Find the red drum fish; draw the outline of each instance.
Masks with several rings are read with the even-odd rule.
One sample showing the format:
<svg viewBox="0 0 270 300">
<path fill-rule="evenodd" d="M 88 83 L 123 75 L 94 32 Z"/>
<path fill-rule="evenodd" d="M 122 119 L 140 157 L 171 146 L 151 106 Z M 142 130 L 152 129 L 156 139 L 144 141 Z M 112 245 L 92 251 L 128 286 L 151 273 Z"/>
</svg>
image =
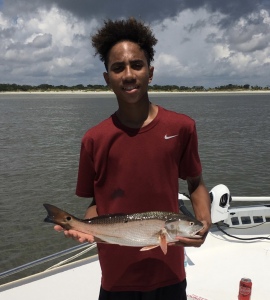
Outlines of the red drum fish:
<svg viewBox="0 0 270 300">
<path fill-rule="evenodd" d="M 116 244 L 124 246 L 142 247 L 141 251 L 149 250 L 156 247 L 160 246 L 165 255 L 167 252 L 167 245 L 171 243 L 177 242 L 177 237 L 199 238 L 198 232 L 203 228 L 203 224 L 194 218 L 178 213 L 156 211 L 128 214 L 112 214 L 100 216 L 89 219 L 79 219 L 72 215 L 50 204 L 43 204 L 49 214 L 44 221 L 60 225 L 67 230 L 73 229 L 94 236 L 97 242 Z"/>
</svg>

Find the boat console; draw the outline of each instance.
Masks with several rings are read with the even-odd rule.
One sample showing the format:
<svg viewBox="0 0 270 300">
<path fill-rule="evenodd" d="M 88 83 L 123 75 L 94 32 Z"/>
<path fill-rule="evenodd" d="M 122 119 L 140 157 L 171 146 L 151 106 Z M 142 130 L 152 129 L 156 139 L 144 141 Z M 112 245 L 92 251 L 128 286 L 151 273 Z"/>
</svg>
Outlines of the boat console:
<svg viewBox="0 0 270 300">
<path fill-rule="evenodd" d="M 270 223 L 270 206 L 262 204 L 258 205 L 239 206 L 235 207 L 229 207 L 232 200 L 229 189 L 225 185 L 221 184 L 216 186 L 210 191 L 211 205 L 211 211 L 212 223 L 214 224 L 222 221 L 223 223 L 229 227 L 238 228 L 244 228 L 262 224 L 265 223 Z"/>
</svg>

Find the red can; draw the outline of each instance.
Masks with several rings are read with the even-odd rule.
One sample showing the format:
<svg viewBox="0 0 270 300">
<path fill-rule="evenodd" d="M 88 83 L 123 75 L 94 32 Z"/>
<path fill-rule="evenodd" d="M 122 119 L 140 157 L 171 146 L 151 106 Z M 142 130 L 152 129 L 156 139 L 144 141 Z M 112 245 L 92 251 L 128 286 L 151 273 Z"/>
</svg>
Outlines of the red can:
<svg viewBox="0 0 270 300">
<path fill-rule="evenodd" d="M 247 278 L 243 278 L 240 280 L 239 291 L 238 300 L 250 300 L 251 298 L 252 283 L 251 279 Z"/>
</svg>

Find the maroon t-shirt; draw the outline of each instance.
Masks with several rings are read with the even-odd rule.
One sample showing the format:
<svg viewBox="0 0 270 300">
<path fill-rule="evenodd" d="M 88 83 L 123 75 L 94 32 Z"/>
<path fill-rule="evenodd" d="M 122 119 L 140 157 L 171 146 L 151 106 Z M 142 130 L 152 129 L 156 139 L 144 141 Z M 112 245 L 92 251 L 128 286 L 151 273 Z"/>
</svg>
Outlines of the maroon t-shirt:
<svg viewBox="0 0 270 300">
<path fill-rule="evenodd" d="M 129 213 L 152 211 L 167 211 L 178 212 L 178 178 L 194 177 L 201 174 L 201 165 L 198 153 L 197 133 L 194 121 L 186 115 L 175 113 L 158 106 L 158 114 L 152 122 L 143 128 L 137 129 L 128 128 L 122 125 L 115 114 L 91 129 L 84 135 L 82 142 L 76 194 L 82 197 L 95 197 L 98 214 Z M 185 279 L 183 248 L 178 246 L 170 246 L 166 255 L 158 248 L 143 252 L 136 247 L 129 247 L 114 245 L 98 244 L 99 256 L 102 272 L 102 287 L 109 291 L 124 291 L 135 290 L 146 291 L 176 283 Z"/>
</svg>

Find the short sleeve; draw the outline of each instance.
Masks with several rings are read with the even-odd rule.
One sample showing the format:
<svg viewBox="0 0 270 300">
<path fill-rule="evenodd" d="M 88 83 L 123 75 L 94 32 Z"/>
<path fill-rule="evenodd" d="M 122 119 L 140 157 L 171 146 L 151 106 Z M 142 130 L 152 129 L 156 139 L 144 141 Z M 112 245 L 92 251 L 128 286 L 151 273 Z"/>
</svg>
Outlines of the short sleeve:
<svg viewBox="0 0 270 300">
<path fill-rule="evenodd" d="M 179 166 L 179 178 L 186 180 L 187 177 L 195 177 L 200 175 L 202 171 L 202 168 L 200 159 L 198 151 L 198 140 L 195 121 L 193 121 L 191 126 L 188 127 L 185 136 L 186 143 L 183 142 L 184 149 L 181 156 Z"/>
<path fill-rule="evenodd" d="M 77 185 L 76 190 L 76 195 L 80 197 L 94 197 L 94 180 L 95 176 L 94 165 L 92 155 L 93 145 L 93 141 L 90 139 L 83 139 L 82 141 L 80 155 L 78 173 Z"/>
</svg>

